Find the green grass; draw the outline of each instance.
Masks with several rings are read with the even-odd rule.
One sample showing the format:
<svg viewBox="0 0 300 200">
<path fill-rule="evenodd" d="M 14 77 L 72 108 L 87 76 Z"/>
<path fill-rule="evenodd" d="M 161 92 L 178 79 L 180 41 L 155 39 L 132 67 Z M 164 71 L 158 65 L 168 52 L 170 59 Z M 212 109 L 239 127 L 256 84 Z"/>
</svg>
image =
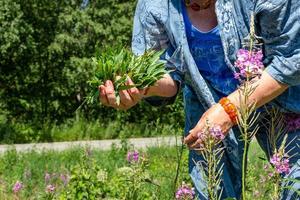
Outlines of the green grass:
<svg viewBox="0 0 300 200">
<path fill-rule="evenodd" d="M 87 148 L 77 148 L 59 152 L 48 151 L 39 153 L 33 151 L 25 153 L 17 153 L 14 149 L 0 156 L 0 199 L 14 199 L 12 191 L 13 184 L 18 180 L 24 182 L 24 188 L 21 193 L 21 199 L 37 199 L 40 194 L 44 193 L 46 185 L 44 177 L 46 172 L 52 174 L 56 174 L 57 177 L 61 174 L 65 174 L 69 173 L 70 169 L 79 162 L 81 156 L 83 151 L 88 151 L 99 167 L 107 170 L 108 174 L 112 174 L 117 168 L 127 165 L 126 157 L 126 153 L 129 147 L 128 145 L 124 145 L 121 149 L 114 148 L 110 151 L 99 151 L 95 150 L 91 151 Z M 165 200 L 172 199 L 174 192 L 174 180 L 176 171 L 178 148 L 168 148 L 160 147 L 158 148 L 149 148 L 144 152 L 150 163 L 149 168 L 151 175 L 159 186 L 159 199 Z M 265 192 L 271 187 L 269 183 L 263 181 L 265 174 L 263 170 L 264 161 L 258 157 L 265 157 L 255 141 L 250 147 L 249 156 L 248 187 L 248 198 L 260 200 L 269 199 Z M 187 170 L 187 151 L 185 148 L 181 165 L 179 183 L 182 181 L 190 182 Z M 56 184 L 63 185 L 58 178 L 56 178 Z"/>
<path fill-rule="evenodd" d="M 249 149 L 248 158 L 248 162 L 247 183 L 247 199 L 265 200 L 270 199 L 269 193 L 272 189 L 272 185 L 268 180 L 268 175 L 266 171 L 264 170 L 264 166 L 268 163 L 266 159 L 265 153 L 263 152 L 258 143 L 254 140 L 250 145 Z"/>
<path fill-rule="evenodd" d="M 56 175 L 65 174 L 69 172 L 72 166 L 78 163 L 82 154 L 82 151 L 86 151 L 86 149 L 79 148 L 75 149 L 71 149 L 63 152 L 56 152 L 50 151 L 39 153 L 33 151 L 26 153 L 17 153 L 13 149 L 0 157 L 0 199 L 13 199 L 12 186 L 18 180 L 22 181 L 25 186 L 21 194 L 22 199 L 35 199 L 41 193 L 45 191 L 46 184 L 44 178 L 46 172 L 51 174 L 55 173 Z M 176 148 L 149 148 L 145 153 L 146 157 L 148 157 L 150 162 L 149 168 L 154 179 L 160 186 L 161 195 L 159 194 L 162 199 L 171 199 L 173 194 L 173 187 L 172 185 L 174 181 L 177 161 L 177 152 Z M 104 169 L 106 169 L 109 174 L 118 168 L 127 165 L 126 156 L 127 149 L 118 149 L 114 148 L 110 151 L 91 151 L 91 155 L 96 161 L 97 165 Z M 182 170 L 188 170 L 185 166 Z M 187 171 L 181 174 L 187 175 Z"/>
<path fill-rule="evenodd" d="M 158 122 L 140 124 L 125 122 L 127 123 L 123 123 L 119 121 L 113 121 L 106 123 L 102 123 L 98 121 L 94 121 L 90 122 L 82 119 L 75 122 L 69 124 L 65 124 L 58 126 L 54 126 L 49 130 L 50 137 L 52 141 L 65 141 L 88 140 L 92 140 L 111 139 L 122 138 L 143 137 L 164 136 L 169 135 L 173 135 L 176 133 L 181 133 L 182 130 L 171 125 Z"/>
<path fill-rule="evenodd" d="M 164 136 L 182 133 L 182 130 L 178 124 L 174 125 L 160 122 L 160 121 L 147 122 L 138 124 L 139 123 L 124 122 L 120 120 L 112 120 L 108 122 L 102 122 L 99 120 L 95 120 L 89 121 L 83 118 L 79 118 L 77 119 L 72 119 L 63 124 L 57 125 L 53 124 L 45 125 L 40 129 L 35 128 L 29 124 L 23 123 L 8 124 L 0 121 L 0 143 L 4 144 L 19 143 L 44 142 L 78 141 L 79 140 L 94 140 L 111 139 L 122 138 L 145 137 Z"/>
</svg>

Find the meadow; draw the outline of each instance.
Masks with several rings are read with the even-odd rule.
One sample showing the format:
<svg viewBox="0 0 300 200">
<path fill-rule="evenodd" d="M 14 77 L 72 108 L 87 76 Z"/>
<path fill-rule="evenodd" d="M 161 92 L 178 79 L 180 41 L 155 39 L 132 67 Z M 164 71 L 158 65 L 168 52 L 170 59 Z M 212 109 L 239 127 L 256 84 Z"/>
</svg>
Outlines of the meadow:
<svg viewBox="0 0 300 200">
<path fill-rule="evenodd" d="M 96 186 L 100 178 L 101 183 L 102 197 L 97 199 L 123 199 L 127 188 L 131 189 L 128 181 L 122 182 L 121 176 L 125 177 L 129 174 L 119 174 L 120 169 L 123 170 L 132 167 L 126 158 L 127 152 L 134 149 L 125 139 L 121 148 L 112 147 L 111 151 L 106 151 L 92 150 L 88 147 L 82 148 L 75 148 L 60 152 L 49 151 L 39 152 L 32 151 L 30 152 L 17 153 L 13 148 L 0 156 L 0 199 L 68 199 L 65 193 L 71 189 L 76 190 L 76 194 L 83 193 L 85 187 L 90 188 L 89 195 L 92 195 L 93 190 L 91 185 L 85 185 L 89 182 L 93 182 Z M 149 180 L 143 183 L 142 179 L 137 179 L 135 185 L 142 184 L 138 189 L 138 195 L 135 199 L 156 199 L 165 200 L 174 199 L 174 194 L 183 181 L 188 184 L 192 184 L 187 171 L 187 163 L 188 151 L 184 147 L 181 160 L 179 159 L 181 146 L 169 148 L 161 146 L 144 150 L 139 150 L 139 155 L 147 162 L 142 171 L 137 171 L 142 177 L 146 176 Z M 268 199 L 268 191 L 272 189 L 272 185 L 267 182 L 267 174 L 264 170 L 264 153 L 259 149 L 257 142 L 252 142 L 249 153 L 248 183 L 247 194 L 248 199 L 256 199 L 260 200 Z M 18 192 L 13 192 L 14 186 L 18 180 L 23 186 Z M 178 178 L 175 183 L 178 162 L 180 164 Z M 103 175 L 105 171 L 105 181 L 99 177 L 99 173 Z M 94 163 L 86 166 L 86 172 L 84 164 L 90 162 Z M 87 180 L 82 177 L 85 174 L 87 175 Z M 79 171 L 73 172 L 79 166 Z M 74 185 L 74 180 L 79 182 Z M 136 173 L 134 177 L 140 177 Z M 119 190 L 123 187 L 123 191 Z"/>
</svg>

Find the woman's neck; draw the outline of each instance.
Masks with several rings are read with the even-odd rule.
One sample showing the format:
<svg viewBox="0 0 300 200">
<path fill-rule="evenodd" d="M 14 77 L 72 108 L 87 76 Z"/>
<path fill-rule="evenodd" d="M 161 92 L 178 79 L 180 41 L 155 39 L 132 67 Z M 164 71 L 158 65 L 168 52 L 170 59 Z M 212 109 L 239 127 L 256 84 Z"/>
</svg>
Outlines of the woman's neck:
<svg viewBox="0 0 300 200">
<path fill-rule="evenodd" d="M 193 10 L 191 7 L 187 6 L 187 12 L 190 20 L 193 25 L 200 30 L 204 32 L 206 32 L 212 29 L 217 26 L 218 22 L 217 21 L 217 17 L 215 11 L 215 3 L 214 3 L 207 9 L 205 9 L 197 11 Z"/>
</svg>

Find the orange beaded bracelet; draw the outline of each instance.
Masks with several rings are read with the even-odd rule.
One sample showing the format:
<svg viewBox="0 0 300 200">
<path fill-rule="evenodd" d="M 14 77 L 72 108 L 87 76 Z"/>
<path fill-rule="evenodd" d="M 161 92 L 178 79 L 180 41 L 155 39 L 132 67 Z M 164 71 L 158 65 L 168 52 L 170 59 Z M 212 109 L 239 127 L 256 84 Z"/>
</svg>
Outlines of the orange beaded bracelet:
<svg viewBox="0 0 300 200">
<path fill-rule="evenodd" d="M 232 103 L 231 102 L 227 97 L 222 97 L 224 98 L 221 98 L 219 102 L 224 109 L 225 111 L 229 116 L 231 120 L 234 124 L 237 124 L 237 110 L 236 106 Z"/>
</svg>

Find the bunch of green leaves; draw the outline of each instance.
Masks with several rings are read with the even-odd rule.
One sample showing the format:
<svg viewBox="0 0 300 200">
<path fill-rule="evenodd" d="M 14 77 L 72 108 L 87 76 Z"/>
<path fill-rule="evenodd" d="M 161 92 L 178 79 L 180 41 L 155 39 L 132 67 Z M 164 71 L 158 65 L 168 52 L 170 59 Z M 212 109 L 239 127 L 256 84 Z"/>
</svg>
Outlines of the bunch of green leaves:
<svg viewBox="0 0 300 200">
<path fill-rule="evenodd" d="M 167 72 L 164 66 L 164 62 L 160 61 L 160 57 L 162 53 L 161 51 L 149 51 L 144 54 L 140 56 L 136 56 L 129 50 L 125 48 L 118 49 L 107 48 L 98 55 L 92 59 L 93 63 L 96 67 L 96 71 L 94 77 L 88 82 L 91 87 L 90 95 L 86 99 L 88 103 L 93 103 L 97 98 L 99 94 L 98 90 L 98 86 L 105 83 L 106 80 L 112 80 L 116 94 L 117 99 L 119 99 L 118 91 L 129 89 L 133 87 L 137 87 L 139 89 L 143 89 L 153 85 L 158 80 L 162 78 Z M 129 77 L 135 84 L 130 86 L 126 84 L 126 83 Z"/>
</svg>

